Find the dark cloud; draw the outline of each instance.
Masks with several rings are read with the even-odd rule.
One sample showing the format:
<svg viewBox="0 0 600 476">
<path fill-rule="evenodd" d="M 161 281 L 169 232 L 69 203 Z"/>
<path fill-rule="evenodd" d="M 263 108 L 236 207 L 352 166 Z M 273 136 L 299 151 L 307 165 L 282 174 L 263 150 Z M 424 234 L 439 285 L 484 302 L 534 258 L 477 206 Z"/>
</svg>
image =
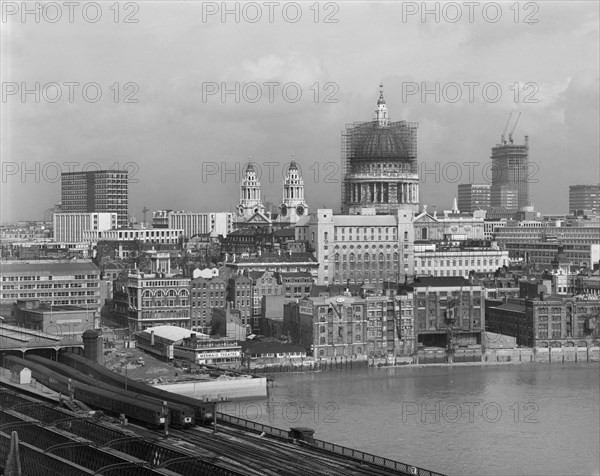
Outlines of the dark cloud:
<svg viewBox="0 0 600 476">
<path fill-rule="evenodd" d="M 402 20 L 402 2 L 340 2 L 334 23 L 324 23 L 325 10 L 316 22 L 307 2 L 300 22 L 289 24 L 276 15 L 274 23 L 222 22 L 212 16 L 202 21 L 202 2 L 139 3 L 138 23 L 114 23 L 107 9 L 99 22 L 20 23 L 9 17 L 2 30 L 3 83 L 96 82 L 102 87 L 103 98 L 95 104 L 85 101 L 78 92 L 73 103 L 7 99 L 2 108 L 2 161 L 16 165 L 20 173 L 3 177 L 1 221 L 41 217 L 43 210 L 60 200 L 60 185 L 50 164 L 97 163 L 104 167 L 129 164 L 137 182 L 131 184 L 131 213 L 141 217 L 141 207 L 199 210 L 228 210 L 239 198 L 238 184 L 233 175 L 206 175 L 207 163 L 239 170 L 251 155 L 257 163 L 277 162 L 274 178 L 263 177 L 263 193 L 274 203 L 281 199 L 281 171 L 294 153 L 302 168 L 311 207 L 339 207 L 340 132 L 347 123 L 372 119 L 380 81 L 384 82 L 391 119 L 419 122 L 419 160 L 427 170 L 448 169 L 449 163 L 487 162 L 510 113 L 523 113 L 515 135 L 517 142 L 530 135 L 530 159 L 539 164 L 539 183 L 531 183 L 532 200 L 542 212 L 566 212 L 568 184 L 598 181 L 598 82 L 599 72 L 598 9 L 593 2 L 541 2 L 535 25 L 513 21 L 506 2 L 502 20 L 492 24 L 475 15 L 475 22 L 420 21 L 419 16 Z M 496 104 L 477 94 L 473 102 L 401 95 L 408 82 L 422 85 L 498 82 L 504 95 Z M 268 81 L 300 84 L 303 98 L 293 103 L 277 89 L 272 103 L 264 86 L 262 100 L 253 103 L 228 95 L 223 103 L 220 94 L 203 96 L 203 83 L 231 87 Z M 422 202 L 448 209 L 460 182 L 436 173 L 423 177 Z M 525 89 L 515 103 L 512 84 L 534 83 L 536 103 L 523 103 Z M 127 93 L 139 101 L 124 104 Z M 324 103 L 327 92 L 337 101 Z M 137 89 L 124 87 L 130 81 Z"/>
</svg>

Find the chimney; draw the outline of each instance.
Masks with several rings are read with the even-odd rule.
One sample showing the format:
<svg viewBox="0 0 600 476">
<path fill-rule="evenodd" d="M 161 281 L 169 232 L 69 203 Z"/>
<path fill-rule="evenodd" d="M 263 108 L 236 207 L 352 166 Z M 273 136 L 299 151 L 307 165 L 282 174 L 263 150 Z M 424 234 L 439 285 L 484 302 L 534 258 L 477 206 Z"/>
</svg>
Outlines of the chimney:
<svg viewBox="0 0 600 476">
<path fill-rule="evenodd" d="M 544 292 L 542 291 L 539 292 L 539 297 L 540 301 L 544 301 Z"/>
<path fill-rule="evenodd" d="M 154 333 L 153 329 L 151 332 L 150 330 L 150 345 L 153 346 L 155 345 Z"/>
<path fill-rule="evenodd" d="M 191 343 L 192 347 L 196 347 L 197 345 L 197 337 L 196 333 L 191 333 L 190 337 L 191 339 Z"/>
</svg>

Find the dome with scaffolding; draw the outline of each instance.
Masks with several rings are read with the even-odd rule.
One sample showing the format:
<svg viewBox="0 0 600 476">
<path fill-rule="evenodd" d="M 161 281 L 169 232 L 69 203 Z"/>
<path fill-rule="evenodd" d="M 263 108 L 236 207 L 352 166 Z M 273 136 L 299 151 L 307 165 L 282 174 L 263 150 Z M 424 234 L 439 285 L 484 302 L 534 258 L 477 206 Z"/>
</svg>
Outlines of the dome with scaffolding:
<svg viewBox="0 0 600 476">
<path fill-rule="evenodd" d="M 397 158 L 404 157 L 406 153 L 401 140 L 391 127 L 376 127 L 364 140 L 363 144 L 359 149 L 358 157 L 365 159 L 376 159 Z"/>
</svg>

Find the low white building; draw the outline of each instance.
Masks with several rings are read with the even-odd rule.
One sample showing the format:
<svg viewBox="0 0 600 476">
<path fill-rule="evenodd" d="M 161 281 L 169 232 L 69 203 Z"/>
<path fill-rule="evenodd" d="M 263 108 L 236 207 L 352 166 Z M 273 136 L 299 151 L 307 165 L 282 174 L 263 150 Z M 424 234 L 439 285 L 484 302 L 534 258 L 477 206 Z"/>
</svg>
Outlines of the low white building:
<svg viewBox="0 0 600 476">
<path fill-rule="evenodd" d="M 84 241 L 84 232 L 89 230 L 99 232 L 109 230 L 117 227 L 117 213 L 54 213 L 53 217 L 54 235 L 54 241 L 61 243 L 79 243 Z"/>
<path fill-rule="evenodd" d="M 184 238 L 190 238 L 196 235 L 209 233 L 214 230 L 217 235 L 221 235 L 225 237 L 233 231 L 234 214 L 230 212 L 205 213 L 197 212 L 175 211 L 171 211 L 167 213 L 168 227 L 172 229 L 182 229 Z"/>
<path fill-rule="evenodd" d="M 97 230 L 89 230 L 84 232 L 84 240 L 93 242 L 104 241 L 138 241 L 144 243 L 167 244 L 177 244 L 183 236 L 183 229 L 167 229 L 163 228 L 147 229 L 120 228 L 101 231 Z"/>
<path fill-rule="evenodd" d="M 497 246 L 485 247 L 444 247 L 434 243 L 429 244 L 415 244 L 414 261 L 415 276 L 438 276 L 442 277 L 455 276 L 468 277 L 470 271 L 477 273 L 492 273 L 505 265 L 509 265 L 508 251 L 500 250 Z"/>
<path fill-rule="evenodd" d="M 226 338 L 215 339 L 205 334 L 198 333 L 179 327 L 166 325 L 147 328 L 136 336 L 137 347 L 156 356 L 160 359 L 169 361 L 175 359 L 187 360 L 192 363 L 206 365 L 212 365 L 222 367 L 239 367 L 241 363 L 242 350 L 237 340 Z"/>
</svg>

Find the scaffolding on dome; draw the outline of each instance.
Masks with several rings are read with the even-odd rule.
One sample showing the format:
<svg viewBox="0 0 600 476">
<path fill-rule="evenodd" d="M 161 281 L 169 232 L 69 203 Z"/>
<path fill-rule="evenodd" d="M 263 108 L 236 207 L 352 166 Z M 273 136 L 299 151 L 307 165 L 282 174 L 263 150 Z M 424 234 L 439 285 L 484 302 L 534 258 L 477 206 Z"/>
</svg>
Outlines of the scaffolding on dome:
<svg viewBox="0 0 600 476">
<path fill-rule="evenodd" d="M 351 159 L 359 156 L 362 147 L 370 133 L 374 130 L 380 127 L 377 120 L 372 121 L 347 123 L 344 131 L 341 132 L 341 165 L 340 169 L 341 175 L 341 203 L 342 213 L 345 213 L 346 187 L 346 181 L 347 174 L 351 169 Z M 406 152 L 404 156 L 398 159 L 414 161 L 416 164 L 417 156 L 417 134 L 418 122 L 398 121 L 391 122 L 386 127 L 392 130 L 400 139 Z"/>
</svg>

